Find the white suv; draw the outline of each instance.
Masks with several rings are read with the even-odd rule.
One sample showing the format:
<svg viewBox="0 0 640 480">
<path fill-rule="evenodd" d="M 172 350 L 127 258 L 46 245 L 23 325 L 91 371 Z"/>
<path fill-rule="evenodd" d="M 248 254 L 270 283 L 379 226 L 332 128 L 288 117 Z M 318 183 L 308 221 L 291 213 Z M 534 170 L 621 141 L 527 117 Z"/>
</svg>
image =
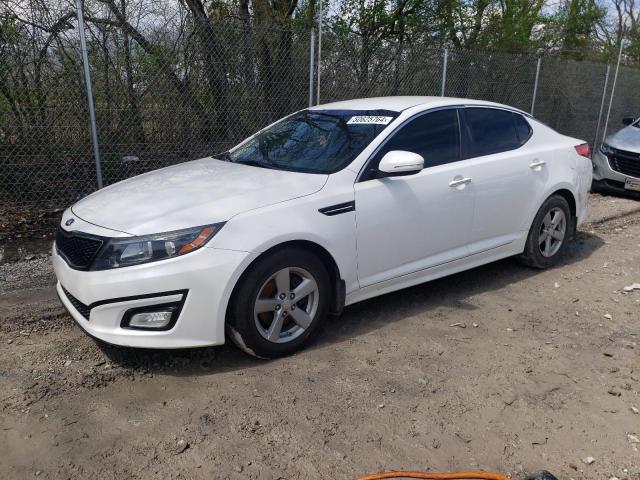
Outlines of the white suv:
<svg viewBox="0 0 640 480">
<path fill-rule="evenodd" d="M 585 218 L 591 175 L 588 144 L 559 134 L 521 111 L 494 103 L 439 97 L 388 97 L 346 101 L 305 109 L 274 123 L 223 154 L 158 170 L 112 185 L 81 200 L 64 213 L 52 253 L 60 298 L 78 324 L 89 334 L 108 343 L 134 347 L 171 348 L 221 345 L 227 335 L 242 349 L 261 358 L 292 354 L 316 332 L 327 314 L 339 314 L 345 305 L 518 254 L 525 264 L 541 268 L 557 263 L 576 227 Z"/>
<path fill-rule="evenodd" d="M 640 196 L 640 120 L 632 117 L 623 118 L 624 128 L 606 138 L 599 150 L 595 152 L 593 160 L 593 181 L 592 190 L 597 191 Z"/>
</svg>

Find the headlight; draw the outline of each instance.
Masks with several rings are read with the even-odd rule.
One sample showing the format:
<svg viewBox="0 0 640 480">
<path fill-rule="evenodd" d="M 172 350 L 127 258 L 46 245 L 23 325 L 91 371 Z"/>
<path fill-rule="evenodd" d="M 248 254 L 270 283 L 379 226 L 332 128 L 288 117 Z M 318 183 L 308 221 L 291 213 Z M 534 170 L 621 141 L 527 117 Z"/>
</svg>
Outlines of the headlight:
<svg viewBox="0 0 640 480">
<path fill-rule="evenodd" d="M 224 224 L 220 223 L 212 225 L 146 236 L 110 239 L 101 250 L 94 262 L 91 270 L 102 270 L 130 266 L 180 256 L 198 249 L 204 245 L 221 229 Z"/>
<path fill-rule="evenodd" d="M 612 155 L 614 153 L 614 149 L 612 147 L 605 143 L 602 143 L 600 147 L 600 152 L 606 156 Z"/>
</svg>

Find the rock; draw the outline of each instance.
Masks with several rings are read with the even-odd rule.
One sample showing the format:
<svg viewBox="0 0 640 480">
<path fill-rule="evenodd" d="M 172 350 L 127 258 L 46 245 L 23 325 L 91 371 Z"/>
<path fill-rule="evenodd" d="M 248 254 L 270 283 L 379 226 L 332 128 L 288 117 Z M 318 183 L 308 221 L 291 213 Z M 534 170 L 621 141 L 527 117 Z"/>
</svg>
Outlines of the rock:
<svg viewBox="0 0 640 480">
<path fill-rule="evenodd" d="M 555 282 L 554 284 L 554 288 L 559 288 L 560 286 L 558 282 Z"/>
<path fill-rule="evenodd" d="M 611 320 L 612 318 L 611 314 L 608 313 L 603 315 L 604 317 L 605 318 Z"/>
<path fill-rule="evenodd" d="M 621 396 L 621 392 L 617 391 L 614 387 L 611 387 L 611 388 L 607 390 L 607 393 L 611 394 L 610 395 L 619 397 Z"/>
<path fill-rule="evenodd" d="M 70 360 L 66 360 L 64 364 L 64 367 L 69 367 L 72 363 L 72 361 Z"/>
<path fill-rule="evenodd" d="M 630 292 L 634 290 L 640 290 L 640 283 L 633 283 L 633 284 L 623 287 L 623 291 L 628 292 Z"/>
<path fill-rule="evenodd" d="M 425 386 L 428 384 L 428 380 L 424 378 L 419 378 L 418 381 L 419 384 Z"/>
<path fill-rule="evenodd" d="M 377 353 L 379 354 L 383 352 L 383 349 L 381 348 L 377 348 Z"/>
<path fill-rule="evenodd" d="M 640 438 L 639 438 L 636 436 L 628 433 L 627 438 L 630 444 L 636 444 L 640 443 Z"/>
<path fill-rule="evenodd" d="M 176 455 L 183 453 L 188 447 L 189 449 L 189 443 L 184 439 L 179 439 L 176 444 L 172 452 Z"/>
<path fill-rule="evenodd" d="M 603 351 L 603 355 L 607 357 L 613 357 L 614 355 L 613 353 L 609 351 L 605 351 L 604 353 Z"/>
<path fill-rule="evenodd" d="M 630 408 L 633 413 L 635 414 L 639 414 L 640 412 L 635 406 L 631 406 Z"/>
<path fill-rule="evenodd" d="M 531 443 L 533 445 L 544 445 L 547 443 L 548 439 L 548 437 L 544 436 L 545 437 L 540 437 L 532 440 Z"/>
<path fill-rule="evenodd" d="M 514 392 L 504 392 L 500 395 L 502 400 L 506 405 L 510 406 L 516 401 L 518 397 L 516 393 Z"/>
<path fill-rule="evenodd" d="M 590 465 L 594 463 L 595 462 L 595 458 L 591 456 L 588 456 L 584 458 L 583 461 L 585 464 Z"/>
<path fill-rule="evenodd" d="M 379 404 L 378 407 L 379 409 L 383 409 L 385 406 L 385 404 L 383 403 Z"/>
<path fill-rule="evenodd" d="M 7 342 L 7 344 L 12 344 L 13 342 L 13 340 L 12 339 L 8 339 Z"/>
<path fill-rule="evenodd" d="M 536 472 L 527 476 L 524 480 L 559 480 L 554 475 L 547 471 L 543 470 L 543 471 Z"/>
<path fill-rule="evenodd" d="M 473 328 L 478 328 L 479 326 L 479 324 L 474 322 L 475 323 L 472 323 Z"/>
<path fill-rule="evenodd" d="M 453 327 L 466 328 L 466 324 L 461 322 L 456 322 L 458 323 L 451 324 L 450 327 Z"/>
</svg>

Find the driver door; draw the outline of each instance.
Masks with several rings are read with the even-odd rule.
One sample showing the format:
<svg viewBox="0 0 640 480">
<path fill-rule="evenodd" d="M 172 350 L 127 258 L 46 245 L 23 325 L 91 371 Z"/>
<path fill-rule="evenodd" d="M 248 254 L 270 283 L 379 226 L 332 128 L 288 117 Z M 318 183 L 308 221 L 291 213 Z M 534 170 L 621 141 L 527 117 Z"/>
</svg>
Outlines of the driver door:
<svg viewBox="0 0 640 480">
<path fill-rule="evenodd" d="M 398 129 L 374 156 L 360 180 L 355 184 L 358 272 L 360 286 L 365 287 L 452 261 L 468 255 L 467 243 L 472 228 L 475 197 L 473 183 L 466 182 L 465 162 L 461 161 L 459 120 L 456 107 L 428 112 L 413 118 Z M 384 176 L 376 169 L 384 154 L 393 150 L 402 150 L 421 154 L 424 159 L 424 169 L 417 173 L 399 176 Z"/>
</svg>

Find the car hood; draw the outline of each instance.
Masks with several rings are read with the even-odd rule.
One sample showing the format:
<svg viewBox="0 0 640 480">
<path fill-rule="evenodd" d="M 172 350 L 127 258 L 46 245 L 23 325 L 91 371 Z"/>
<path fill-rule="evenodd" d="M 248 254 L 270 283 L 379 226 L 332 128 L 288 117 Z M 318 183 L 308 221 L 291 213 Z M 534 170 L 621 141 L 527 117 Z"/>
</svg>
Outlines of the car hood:
<svg viewBox="0 0 640 480">
<path fill-rule="evenodd" d="M 628 126 L 605 138 L 605 143 L 616 149 L 639 153 L 640 153 L 640 128 L 632 126 Z"/>
<path fill-rule="evenodd" d="M 239 213 L 311 194 L 320 190 L 326 182 L 327 175 L 309 174 L 268 169 L 215 160 L 210 157 L 153 171 L 118 183 L 91 194 L 72 206 L 72 213 L 81 219 L 96 225 L 134 235 L 152 234 L 226 221 Z"/>
</svg>

